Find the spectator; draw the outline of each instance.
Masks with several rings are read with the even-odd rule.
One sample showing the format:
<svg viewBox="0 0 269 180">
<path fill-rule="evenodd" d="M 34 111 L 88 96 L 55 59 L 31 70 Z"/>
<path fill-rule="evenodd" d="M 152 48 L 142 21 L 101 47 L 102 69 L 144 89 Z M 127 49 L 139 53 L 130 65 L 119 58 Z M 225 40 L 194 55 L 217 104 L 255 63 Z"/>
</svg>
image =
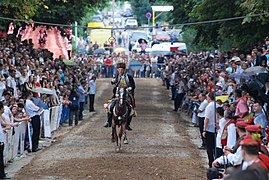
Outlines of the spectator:
<svg viewBox="0 0 269 180">
<path fill-rule="evenodd" d="M 90 79 L 89 88 L 89 110 L 90 112 L 94 112 L 95 111 L 94 107 L 94 103 L 96 90 L 96 76 L 93 76 L 91 80 Z"/>
<path fill-rule="evenodd" d="M 80 84 L 77 91 L 78 91 L 79 96 L 78 100 L 79 106 L 79 120 L 83 120 L 83 114 L 85 103 L 86 95 L 87 93 L 85 89 L 86 81 L 87 80 L 81 79 L 80 82 Z"/>
<path fill-rule="evenodd" d="M 246 101 L 243 99 L 242 94 L 242 90 L 237 89 L 235 92 L 235 98 L 237 103 L 236 107 L 235 116 L 242 118 L 246 117 L 248 115 L 249 111 Z"/>
<path fill-rule="evenodd" d="M 32 92 L 28 92 L 27 94 L 27 98 L 25 106 L 26 111 L 29 115 L 30 116 L 33 129 L 32 141 L 33 145 L 32 152 L 36 152 L 40 150 L 39 145 L 40 127 L 40 114 L 39 116 L 40 107 L 39 107 L 35 105 L 32 99 L 33 95 Z"/>
<path fill-rule="evenodd" d="M 75 123 L 76 127 L 78 125 L 79 115 L 78 116 L 79 102 L 78 104 L 79 95 L 77 91 L 77 87 L 74 85 L 75 86 L 71 86 L 71 92 L 69 98 L 70 103 L 71 101 L 70 105 L 69 120 L 69 126 L 72 126 L 73 124 L 73 116 L 75 116 Z"/>
<path fill-rule="evenodd" d="M 7 79 L 7 89 L 8 89 L 12 92 L 13 92 L 14 97 L 17 99 L 18 99 L 18 94 L 15 78 L 16 70 L 12 69 L 9 70 L 9 75 L 10 75 Z"/>
<path fill-rule="evenodd" d="M 10 126 L 7 125 L 3 117 L 2 116 L 2 115 L 4 111 L 4 107 L 2 103 L 0 101 L 0 123 L 1 121 L 0 130 L 0 178 L 3 179 L 8 179 L 6 172 L 5 174 L 4 165 L 4 146 L 6 141 L 5 136 L 6 136 L 5 134 L 6 130 L 10 129 Z"/>
<path fill-rule="evenodd" d="M 200 133 L 202 141 L 202 145 L 198 148 L 202 149 L 205 149 L 206 145 L 205 143 L 205 139 L 202 134 L 203 132 L 204 124 L 205 114 L 205 110 L 208 104 L 208 102 L 206 98 L 206 94 L 204 93 L 200 93 L 199 98 L 199 99 L 201 103 L 199 107 L 197 112 L 198 112 L 197 116 L 198 116 L 199 125 Z"/>
<path fill-rule="evenodd" d="M 205 118 L 204 123 L 203 136 L 205 139 L 207 152 L 209 163 L 209 167 L 212 167 L 212 164 L 214 160 L 215 150 L 215 115 L 214 98 L 214 93 L 210 92 L 207 96 L 208 103 L 209 103 L 205 110 Z"/>
</svg>

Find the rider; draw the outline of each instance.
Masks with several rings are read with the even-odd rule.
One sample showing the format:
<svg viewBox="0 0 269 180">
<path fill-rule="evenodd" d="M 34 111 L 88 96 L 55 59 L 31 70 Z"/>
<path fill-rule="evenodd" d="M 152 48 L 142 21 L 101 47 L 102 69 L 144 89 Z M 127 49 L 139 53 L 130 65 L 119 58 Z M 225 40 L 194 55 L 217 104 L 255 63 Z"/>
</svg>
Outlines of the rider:
<svg viewBox="0 0 269 180">
<path fill-rule="evenodd" d="M 118 73 L 115 78 L 111 82 L 112 85 L 114 85 L 113 94 L 112 100 L 115 96 L 117 87 L 122 87 L 127 89 L 130 93 L 129 92 L 130 97 L 129 101 L 129 105 L 135 110 L 135 103 L 134 94 L 135 86 L 135 82 L 132 76 L 126 73 L 126 64 L 124 63 L 118 63 L 117 66 L 117 71 Z M 110 127 L 112 122 L 112 115 L 113 117 L 112 111 L 114 107 L 115 103 L 115 101 L 112 101 L 109 106 L 108 119 L 104 126 L 105 127 Z M 127 121 L 127 128 L 128 130 L 132 130 L 130 127 L 132 116 L 130 116 Z"/>
<path fill-rule="evenodd" d="M 47 34 L 45 29 L 41 29 L 39 32 L 39 42 L 40 46 L 43 42 L 44 45 L 46 42 Z"/>
</svg>

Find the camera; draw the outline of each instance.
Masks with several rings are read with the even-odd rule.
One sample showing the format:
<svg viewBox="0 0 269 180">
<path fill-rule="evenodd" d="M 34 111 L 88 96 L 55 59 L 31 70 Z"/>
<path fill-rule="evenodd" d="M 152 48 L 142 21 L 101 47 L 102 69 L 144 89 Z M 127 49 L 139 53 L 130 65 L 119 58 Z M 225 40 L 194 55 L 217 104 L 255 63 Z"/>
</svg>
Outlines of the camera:
<svg viewBox="0 0 269 180">
<path fill-rule="evenodd" d="M 219 179 L 223 178 L 223 175 L 224 169 L 220 168 L 208 168 L 207 171 L 207 178 L 208 180 Z"/>
</svg>

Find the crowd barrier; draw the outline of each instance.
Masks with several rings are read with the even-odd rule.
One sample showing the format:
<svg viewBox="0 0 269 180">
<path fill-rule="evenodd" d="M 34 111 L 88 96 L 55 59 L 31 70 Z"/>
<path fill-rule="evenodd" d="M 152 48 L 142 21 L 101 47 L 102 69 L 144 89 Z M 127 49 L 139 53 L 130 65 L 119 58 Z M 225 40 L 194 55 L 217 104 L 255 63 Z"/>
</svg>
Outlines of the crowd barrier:
<svg viewBox="0 0 269 180">
<path fill-rule="evenodd" d="M 23 154 L 25 150 L 24 148 L 25 140 L 28 139 L 29 141 L 29 148 L 32 149 L 32 127 L 31 122 L 28 122 L 24 121 L 19 123 L 18 127 L 13 127 L 5 133 L 5 137 L 4 158 L 4 164 L 5 164 L 10 161 L 11 161 L 19 155 Z M 53 107 L 48 109 L 49 110 L 44 110 L 40 113 L 41 129 L 40 137 L 49 138 L 53 137 L 52 136 L 52 132 L 58 129 L 59 128 L 62 111 L 62 106 L 57 106 Z M 30 133 L 26 133 L 28 132 L 26 130 L 27 128 Z"/>
</svg>

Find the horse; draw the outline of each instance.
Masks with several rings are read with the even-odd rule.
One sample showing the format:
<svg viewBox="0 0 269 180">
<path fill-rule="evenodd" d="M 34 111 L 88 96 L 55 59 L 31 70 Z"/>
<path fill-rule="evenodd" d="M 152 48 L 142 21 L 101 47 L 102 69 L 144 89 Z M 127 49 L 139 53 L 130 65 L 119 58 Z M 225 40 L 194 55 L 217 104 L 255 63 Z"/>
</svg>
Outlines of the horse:
<svg viewBox="0 0 269 180">
<path fill-rule="evenodd" d="M 116 142 L 116 150 L 118 153 L 121 149 L 122 140 L 122 136 L 123 136 L 124 144 L 128 144 L 126 133 L 126 131 L 127 119 L 129 115 L 129 111 L 127 101 L 127 92 L 126 88 L 117 88 L 116 93 L 116 98 L 115 105 L 113 109 L 112 124 L 112 142 Z M 117 125 L 118 127 L 118 133 L 117 130 Z"/>
<path fill-rule="evenodd" d="M 45 43 L 46 45 L 46 40 L 47 34 L 45 30 L 40 30 L 39 33 L 39 43 L 40 47 L 44 47 Z"/>
</svg>

